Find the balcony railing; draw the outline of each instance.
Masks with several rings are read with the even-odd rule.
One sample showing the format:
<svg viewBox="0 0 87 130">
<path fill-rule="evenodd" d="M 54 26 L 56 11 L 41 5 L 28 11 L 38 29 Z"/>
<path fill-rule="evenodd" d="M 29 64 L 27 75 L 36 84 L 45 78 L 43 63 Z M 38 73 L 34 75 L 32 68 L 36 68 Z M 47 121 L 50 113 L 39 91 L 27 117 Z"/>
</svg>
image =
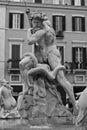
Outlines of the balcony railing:
<svg viewBox="0 0 87 130">
<path fill-rule="evenodd" d="M 16 60 L 10 59 L 9 58 L 7 62 L 8 66 L 8 72 L 11 73 L 20 73 L 19 65 L 20 59 Z"/>
<path fill-rule="evenodd" d="M 82 63 L 78 62 L 74 62 L 76 63 L 70 62 L 65 62 L 65 64 L 66 70 L 72 73 L 77 72 L 87 72 L 87 63 L 85 62 L 80 62 Z"/>
<path fill-rule="evenodd" d="M 63 38 L 64 36 L 64 35 L 63 31 L 60 31 L 56 32 L 56 37 L 59 38 Z"/>
</svg>

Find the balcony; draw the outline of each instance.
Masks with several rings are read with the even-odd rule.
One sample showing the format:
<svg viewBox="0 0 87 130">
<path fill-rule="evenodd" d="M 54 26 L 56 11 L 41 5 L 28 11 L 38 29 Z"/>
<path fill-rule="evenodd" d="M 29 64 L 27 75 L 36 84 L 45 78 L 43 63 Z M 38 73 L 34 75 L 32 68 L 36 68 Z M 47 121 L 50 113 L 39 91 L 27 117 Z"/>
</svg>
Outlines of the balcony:
<svg viewBox="0 0 87 130">
<path fill-rule="evenodd" d="M 8 67 L 8 73 L 13 74 L 19 74 L 20 73 L 19 64 L 20 60 L 7 59 L 9 60 L 7 61 Z"/>
<path fill-rule="evenodd" d="M 70 62 L 65 62 L 66 71 L 69 73 L 87 73 L 87 63 L 81 62 L 82 63 L 78 62 L 74 62 L 76 63 Z"/>
<path fill-rule="evenodd" d="M 64 34 L 63 31 L 59 31 L 57 32 L 56 33 L 56 37 L 59 38 L 64 38 Z"/>
</svg>

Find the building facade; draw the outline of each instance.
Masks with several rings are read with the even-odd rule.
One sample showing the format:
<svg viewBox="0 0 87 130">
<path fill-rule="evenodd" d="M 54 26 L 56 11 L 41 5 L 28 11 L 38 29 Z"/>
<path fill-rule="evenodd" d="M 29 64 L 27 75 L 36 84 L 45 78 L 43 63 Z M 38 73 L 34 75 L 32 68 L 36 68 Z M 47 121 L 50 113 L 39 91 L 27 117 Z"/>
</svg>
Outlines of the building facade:
<svg viewBox="0 0 87 130">
<path fill-rule="evenodd" d="M 1 18 L 0 23 L 0 45 L 1 43 L 0 50 L 0 68 L 1 76 L 0 78 L 5 78 L 9 81 L 10 81 L 11 85 L 14 89 L 14 93 L 16 97 L 18 93 L 18 92 L 22 91 L 24 85 L 21 78 L 19 67 L 19 62 L 21 58 L 25 52 L 30 52 L 35 51 L 33 47 L 28 45 L 27 42 L 26 37 L 28 27 L 29 29 L 29 24 L 28 19 L 25 12 L 28 7 L 32 11 L 38 10 L 44 12 L 45 12 L 47 16 L 52 23 L 54 29 L 55 29 L 57 41 L 56 45 L 57 47 L 60 51 L 62 58 L 62 62 L 66 67 L 66 74 L 67 78 L 70 82 L 74 88 L 74 92 L 78 92 L 82 91 L 86 86 L 87 88 L 87 0 L 3 0 L 1 1 L 0 2 L 0 14 Z"/>
</svg>

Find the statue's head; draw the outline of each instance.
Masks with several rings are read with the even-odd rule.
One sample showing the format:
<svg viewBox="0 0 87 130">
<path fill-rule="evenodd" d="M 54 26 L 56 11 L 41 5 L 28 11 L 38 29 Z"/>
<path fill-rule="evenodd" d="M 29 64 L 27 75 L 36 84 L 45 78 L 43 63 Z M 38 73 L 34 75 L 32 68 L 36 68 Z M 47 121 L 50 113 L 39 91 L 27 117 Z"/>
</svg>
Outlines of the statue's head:
<svg viewBox="0 0 87 130">
<path fill-rule="evenodd" d="M 45 19 L 46 14 L 39 11 L 34 11 L 36 12 L 32 12 L 31 17 L 31 21 L 33 29 L 35 27 L 40 27 L 40 29 L 43 25 L 43 22 Z"/>
<path fill-rule="evenodd" d="M 44 12 L 38 11 L 33 11 L 31 12 L 29 8 L 26 10 L 26 13 L 28 17 L 29 15 L 29 19 L 31 20 L 31 26 L 34 27 L 39 27 L 43 25 L 43 22 L 45 22 L 48 26 L 52 27 L 52 25 L 50 21 L 49 22 L 48 18 Z"/>
<path fill-rule="evenodd" d="M 44 21 L 46 19 L 44 19 L 46 16 L 46 14 L 40 11 L 33 11 L 31 15 L 31 20 L 36 19 L 41 20 L 39 21 Z"/>
<path fill-rule="evenodd" d="M 29 70 L 32 68 L 35 68 L 38 62 L 35 56 L 31 53 L 25 53 L 23 57 L 19 63 L 20 68 L 22 71 L 26 69 Z"/>
</svg>

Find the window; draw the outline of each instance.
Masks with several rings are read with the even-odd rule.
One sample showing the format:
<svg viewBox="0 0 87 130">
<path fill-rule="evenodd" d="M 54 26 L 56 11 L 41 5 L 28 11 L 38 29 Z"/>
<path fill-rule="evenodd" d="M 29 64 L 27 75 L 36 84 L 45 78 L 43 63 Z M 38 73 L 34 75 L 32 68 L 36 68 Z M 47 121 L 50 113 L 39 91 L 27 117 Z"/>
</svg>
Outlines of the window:
<svg viewBox="0 0 87 130">
<path fill-rule="evenodd" d="M 42 0 L 35 0 L 35 3 L 42 3 Z"/>
<path fill-rule="evenodd" d="M 19 63 L 22 56 L 22 44 L 24 41 L 24 39 L 18 39 L 14 38 L 16 39 L 11 38 L 7 39 L 9 40 L 9 53 L 8 66 L 9 68 L 8 69 L 12 70 L 12 73 L 15 74 L 20 73 L 18 72 L 19 70 Z M 13 73 L 13 71 L 14 71 L 14 72 Z"/>
<path fill-rule="evenodd" d="M 87 48 L 83 47 L 73 47 L 72 50 L 72 61 L 74 65 L 74 68 L 77 69 L 86 69 L 87 67 L 86 68 L 87 64 Z"/>
<path fill-rule="evenodd" d="M 80 86 L 73 86 L 73 89 L 76 101 L 78 99 L 79 99 L 80 96 L 83 91 L 85 90 L 86 86 L 82 85 Z M 80 82 L 80 84 L 81 84 L 81 83 Z"/>
<path fill-rule="evenodd" d="M 17 99 L 18 98 L 20 91 L 21 93 L 23 89 L 23 85 L 11 85 L 11 86 L 13 89 L 12 95 L 14 96 L 17 101 Z"/>
<path fill-rule="evenodd" d="M 85 76 L 83 75 L 75 75 L 74 78 L 75 83 L 85 83 Z"/>
<path fill-rule="evenodd" d="M 53 27 L 56 33 L 56 34 L 60 31 L 65 31 L 66 27 L 66 25 L 65 16 L 58 15 L 54 15 L 56 16 L 53 16 Z"/>
<path fill-rule="evenodd" d="M 71 5 L 80 6 L 84 6 L 85 4 L 85 0 L 71 0 Z"/>
<path fill-rule="evenodd" d="M 23 29 L 24 27 L 24 14 L 20 13 L 9 13 L 9 28 L 18 29 Z"/>
<path fill-rule="evenodd" d="M 61 55 L 61 63 L 64 64 L 64 47 L 62 46 L 57 46 L 57 50 L 58 48 Z"/>
<path fill-rule="evenodd" d="M 17 2 L 21 2 L 21 0 L 9 0 L 12 1 Z"/>
<path fill-rule="evenodd" d="M 85 32 L 85 17 L 75 16 L 73 16 L 72 19 L 72 31 L 81 31 Z"/>
<path fill-rule="evenodd" d="M 12 52 L 11 53 L 11 57 L 12 61 L 11 68 L 19 68 L 20 55 L 20 45 L 12 44 L 12 49 L 11 47 Z"/>
<path fill-rule="evenodd" d="M 21 76 L 18 74 L 11 74 L 10 77 L 10 81 L 13 82 L 20 82 L 21 80 Z"/>
<path fill-rule="evenodd" d="M 64 0 L 53 0 L 53 4 L 64 4 Z"/>
</svg>

